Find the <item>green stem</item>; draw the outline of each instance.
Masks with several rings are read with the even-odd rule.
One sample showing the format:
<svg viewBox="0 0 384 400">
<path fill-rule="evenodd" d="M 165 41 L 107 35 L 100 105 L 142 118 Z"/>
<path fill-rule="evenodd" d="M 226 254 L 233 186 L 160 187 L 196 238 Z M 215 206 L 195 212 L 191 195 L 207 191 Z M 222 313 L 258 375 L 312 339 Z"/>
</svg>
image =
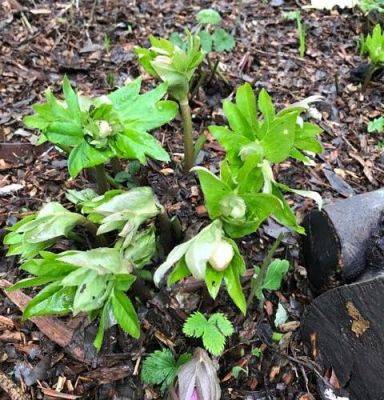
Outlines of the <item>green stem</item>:
<svg viewBox="0 0 384 400">
<path fill-rule="evenodd" d="M 100 164 L 95 167 L 96 180 L 97 186 L 97 192 L 102 195 L 103 194 L 109 189 L 109 185 L 108 180 L 107 178 L 104 164 Z"/>
<path fill-rule="evenodd" d="M 207 73 L 206 71 L 201 71 L 199 78 L 192 90 L 190 98 L 193 99 L 198 92 L 199 89 L 202 85 L 206 77 Z"/>
<path fill-rule="evenodd" d="M 184 168 L 187 172 L 193 167 L 194 163 L 194 152 L 192 130 L 192 122 L 191 111 L 187 97 L 180 101 L 180 107 L 183 126 L 184 155 Z"/>
<path fill-rule="evenodd" d="M 165 257 L 171 251 L 175 244 L 175 241 L 173 233 L 173 229 L 171 221 L 166 211 L 164 211 L 157 216 L 157 223 L 159 231 L 159 235 L 160 243 L 163 249 Z"/>
<path fill-rule="evenodd" d="M 264 259 L 259 272 L 256 278 L 252 278 L 251 285 L 251 289 L 248 298 L 247 303 L 248 307 L 256 293 L 261 287 L 265 279 L 266 273 L 274 255 L 284 236 L 281 232 L 278 237 L 274 243 Z"/>
</svg>

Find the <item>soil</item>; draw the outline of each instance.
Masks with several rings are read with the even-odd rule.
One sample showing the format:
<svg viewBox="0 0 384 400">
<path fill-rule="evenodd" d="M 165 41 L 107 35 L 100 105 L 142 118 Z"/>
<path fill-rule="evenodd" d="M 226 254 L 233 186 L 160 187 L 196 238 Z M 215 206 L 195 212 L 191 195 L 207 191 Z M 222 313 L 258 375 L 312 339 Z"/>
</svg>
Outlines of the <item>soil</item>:
<svg viewBox="0 0 384 400">
<path fill-rule="evenodd" d="M 136 302 L 144 333 L 139 341 L 131 339 L 116 328 L 111 329 L 99 358 L 89 364 L 74 360 L 64 350 L 47 339 L 31 321 L 21 321 L 21 312 L 0 292 L 0 315 L 8 321 L 8 325 L 0 320 L 0 369 L 34 399 L 48 398 L 133 399 L 161 399 L 160 391 L 141 384 L 139 376 L 140 366 L 146 354 L 163 347 L 169 347 L 177 354 L 190 350 L 200 343 L 182 336 L 181 327 L 187 315 L 198 308 L 205 313 L 224 312 L 237 328 L 220 359 L 219 375 L 223 391 L 222 399 L 320 399 L 315 378 L 323 373 L 312 361 L 300 341 L 299 328 L 300 317 L 312 298 L 298 251 L 297 238 L 289 233 L 276 255 L 291 260 L 291 269 L 280 291 L 268 294 L 262 311 L 254 304 L 243 319 L 224 293 L 213 303 L 201 288 L 187 281 L 172 289 L 154 290 L 152 300 Z M 235 35 L 237 44 L 233 51 L 218 55 L 229 84 L 215 79 L 200 89 L 192 104 L 195 137 L 204 132 L 208 139 L 198 157 L 198 163 L 216 172 L 224 153 L 207 131 L 208 125 L 224 123 L 221 103 L 241 83 L 250 82 L 256 90 L 266 88 L 279 108 L 318 93 L 324 97 L 312 114 L 323 129 L 322 141 L 325 149 L 312 168 L 291 160 L 275 168 L 275 177 L 292 187 L 318 191 L 326 201 L 380 188 L 384 183 L 384 135 L 367 133 L 367 121 L 382 115 L 382 74 L 375 75 L 363 94 L 355 72 L 365 60 L 360 57 L 358 47 L 361 32 L 367 28 L 367 20 L 359 10 L 317 11 L 302 9 L 302 16 L 307 29 L 307 52 L 305 58 L 299 58 L 295 22 L 285 20 L 282 12 L 294 10 L 304 3 L 287 0 L 273 1 L 250 0 L 241 2 L 218 0 L 213 5 L 223 16 L 223 25 Z M 0 194 L 1 236 L 4 229 L 48 201 L 61 201 L 66 205 L 65 190 L 93 186 L 85 173 L 74 180 L 69 179 L 64 155 L 48 144 L 35 147 L 37 133 L 24 129 L 21 118 L 31 112 L 31 105 L 43 99 L 44 90 L 49 87 L 59 94 L 61 80 L 66 73 L 78 90 L 86 94 L 101 95 L 141 74 L 133 50 L 135 45 L 145 46 L 149 35 L 169 36 L 195 24 L 195 14 L 201 9 L 213 6 L 209 1 L 144 1 L 90 0 L 57 2 L 4 0 L 0 7 L 0 187 L 7 189 Z M 151 161 L 136 174 L 135 179 L 141 184 L 150 184 L 170 215 L 179 217 L 183 231 L 197 230 L 208 221 L 198 183 L 193 175 L 185 175 L 180 167 L 182 145 L 180 120 L 176 120 L 154 133 L 171 155 L 172 161 L 167 165 Z M 271 219 L 258 232 L 243 239 L 239 243 L 249 268 L 260 263 L 271 244 L 283 229 Z M 287 308 L 290 323 L 280 328 L 286 331 L 280 345 L 273 341 L 274 317 L 279 300 Z M 22 276 L 17 267 L 17 260 L 3 257 L 0 261 L 0 277 L 12 282 Z M 289 201 L 300 219 L 314 205 L 311 201 L 293 195 Z M 82 321 L 65 320 L 69 324 L 78 324 L 84 333 L 81 340 L 91 349 L 93 325 L 88 326 Z M 156 83 L 144 74 L 144 88 L 149 89 Z M 236 379 L 231 370 L 238 365 L 245 370 Z M 252 356 L 252 349 L 262 346 L 262 357 Z M 335 378 L 327 370 L 324 376 L 334 382 Z"/>
</svg>

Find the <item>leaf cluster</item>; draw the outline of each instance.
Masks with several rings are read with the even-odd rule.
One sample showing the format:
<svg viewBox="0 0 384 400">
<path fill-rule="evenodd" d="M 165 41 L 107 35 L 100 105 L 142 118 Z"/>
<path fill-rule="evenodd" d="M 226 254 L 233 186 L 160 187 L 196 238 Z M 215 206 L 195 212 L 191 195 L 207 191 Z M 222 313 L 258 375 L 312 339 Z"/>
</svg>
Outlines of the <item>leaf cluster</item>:
<svg viewBox="0 0 384 400">
<path fill-rule="evenodd" d="M 226 338 L 230 336 L 235 332 L 232 324 L 224 314 L 220 313 L 216 313 L 210 316 L 208 320 L 206 318 L 201 312 L 194 312 L 186 321 L 183 326 L 183 333 L 187 336 L 197 338 L 202 338 L 203 344 L 205 349 L 215 356 L 219 356 L 223 351 L 225 346 Z"/>
<path fill-rule="evenodd" d="M 196 69 L 204 59 L 204 54 L 201 49 L 200 39 L 198 35 L 193 35 L 186 30 L 186 37 L 181 46 L 169 40 L 152 36 L 149 37 L 151 48 L 136 47 L 135 51 L 138 56 L 139 62 L 145 70 L 152 76 L 160 79 L 168 84 L 168 91 L 171 96 L 179 102 L 186 101 L 189 91 L 190 82 Z"/>
<path fill-rule="evenodd" d="M 308 164 L 310 160 L 306 153 L 320 153 L 323 149 L 317 138 L 321 131 L 317 125 L 303 121 L 301 115 L 306 109 L 307 103 L 300 103 L 276 112 L 271 98 L 265 90 L 260 91 L 257 101 L 250 85 L 246 83 L 237 89 L 235 103 L 225 99 L 223 106 L 224 113 L 230 126 L 214 126 L 208 127 L 211 133 L 226 151 L 226 156 L 221 165 L 219 176 L 216 176 L 206 169 L 198 166 L 194 169 L 199 177 L 205 200 L 205 204 L 211 219 L 219 218 L 223 223 L 224 230 L 231 238 L 238 238 L 256 231 L 259 226 L 268 216 L 272 216 L 282 224 L 302 234 L 304 229 L 297 224 L 295 215 L 284 198 L 284 192 L 290 192 L 315 199 L 321 207 L 321 198 L 317 193 L 293 189 L 277 181 L 274 177 L 272 166 L 283 162 L 291 157 Z"/>
<path fill-rule="evenodd" d="M 73 177 L 77 176 L 81 170 L 107 163 L 111 158 L 116 157 L 139 161 L 144 164 L 147 157 L 163 161 L 169 161 L 169 157 L 161 145 L 148 131 L 158 127 L 170 121 L 176 116 L 178 108 L 174 102 L 166 100 L 161 100 L 167 92 L 167 84 L 162 84 L 153 90 L 142 95 L 140 93 L 141 79 L 138 79 L 107 95 L 96 98 L 81 96 L 73 90 L 69 81 L 65 76 L 63 83 L 64 100 L 58 100 L 49 89 L 46 93 L 46 102 L 42 104 L 37 104 L 33 106 L 35 114 L 24 118 L 25 125 L 29 128 L 36 128 L 41 132 L 40 143 L 47 140 L 61 148 L 69 154 L 68 163 L 69 174 Z"/>
<path fill-rule="evenodd" d="M 71 191 L 67 195 L 79 209 L 80 213 L 70 212 L 57 203 L 48 203 L 35 215 L 27 216 L 11 228 L 3 242 L 9 246 L 8 255 L 21 254 L 23 262 L 20 268 L 32 276 L 17 282 L 9 290 L 33 287 L 43 287 L 37 295 L 30 301 L 23 314 L 25 318 L 46 315 L 65 315 L 72 313 L 87 312 L 91 318 L 99 317 L 99 327 L 94 343 L 98 350 L 102 345 L 104 330 L 117 323 L 121 326 L 124 331 L 137 339 L 140 334 L 139 321 L 130 299 L 125 293 L 136 279 L 133 273 L 148 264 L 154 257 L 156 250 L 156 239 L 153 218 L 161 212 L 162 208 L 157 202 L 151 189 L 147 187 L 139 187 L 123 193 L 119 190 L 110 191 L 101 196 L 88 189 L 79 192 Z M 89 250 L 77 250 L 76 246 L 86 247 L 74 230 L 77 223 L 91 230 L 96 239 L 111 231 L 117 231 L 117 238 L 107 243 L 114 247 L 99 247 Z M 61 237 L 70 237 L 75 237 L 76 249 L 61 252 L 57 254 L 43 250 L 53 246 Z"/>
<path fill-rule="evenodd" d="M 362 42 L 362 46 L 361 50 L 363 54 L 367 54 L 370 60 L 374 66 L 380 66 L 384 61 L 384 34 L 380 24 L 376 24 L 374 28 L 372 33 L 367 35 L 367 36 Z"/>
</svg>

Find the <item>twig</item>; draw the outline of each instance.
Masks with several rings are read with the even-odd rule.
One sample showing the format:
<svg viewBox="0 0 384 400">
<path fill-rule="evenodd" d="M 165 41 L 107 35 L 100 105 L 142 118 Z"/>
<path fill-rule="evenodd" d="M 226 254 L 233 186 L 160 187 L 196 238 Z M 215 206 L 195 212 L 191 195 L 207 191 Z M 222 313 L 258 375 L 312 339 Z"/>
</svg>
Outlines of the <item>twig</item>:
<svg viewBox="0 0 384 400">
<path fill-rule="evenodd" d="M 27 394 L 22 392 L 22 390 L 4 373 L 0 371 L 0 388 L 7 393 L 10 399 L 13 400 L 29 400 L 32 398 Z"/>
</svg>

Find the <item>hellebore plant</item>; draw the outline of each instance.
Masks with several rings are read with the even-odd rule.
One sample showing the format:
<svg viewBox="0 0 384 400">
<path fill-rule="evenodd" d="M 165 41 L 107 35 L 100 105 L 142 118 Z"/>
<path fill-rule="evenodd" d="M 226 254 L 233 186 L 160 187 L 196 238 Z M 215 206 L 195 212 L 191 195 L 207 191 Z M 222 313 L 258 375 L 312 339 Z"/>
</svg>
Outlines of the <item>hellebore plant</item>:
<svg viewBox="0 0 384 400">
<path fill-rule="evenodd" d="M 215 220 L 211 224 L 204 228 L 194 237 L 188 241 L 176 246 L 169 254 L 165 262 L 159 266 L 154 275 L 154 282 L 158 286 L 166 273 L 173 267 L 174 267 L 168 278 L 167 282 L 169 286 L 188 276 L 192 275 L 196 279 L 205 281 L 210 296 L 215 300 L 222 284 L 223 280 L 226 285 L 226 290 L 233 301 L 244 315 L 246 311 L 246 303 L 240 280 L 241 276 L 245 273 L 245 263 L 241 255 L 235 242 L 225 236 L 220 220 Z"/>
<path fill-rule="evenodd" d="M 192 168 L 194 160 L 194 153 L 192 129 L 192 120 L 188 97 L 190 89 L 190 82 L 197 68 L 204 58 L 204 54 L 200 47 L 200 39 L 198 35 L 193 35 L 187 31 L 187 40 L 185 50 L 176 45 L 170 41 L 162 38 L 159 39 L 152 36 L 149 38 L 151 45 L 149 49 L 137 47 L 136 51 L 140 63 L 149 74 L 167 83 L 169 95 L 179 103 L 183 124 L 184 154 L 185 152 L 184 166 L 187 171 Z"/>
<path fill-rule="evenodd" d="M 76 177 L 83 168 L 95 167 L 97 180 L 100 193 L 104 193 L 108 188 L 108 183 L 104 168 L 104 164 L 115 158 L 135 159 L 145 164 L 147 156 L 162 161 L 169 161 L 169 157 L 161 145 L 148 131 L 158 127 L 172 120 L 177 115 L 177 104 L 171 101 L 161 101 L 167 90 L 167 84 L 162 84 L 150 92 L 140 95 L 141 79 L 137 79 L 123 87 L 105 96 L 93 99 L 78 95 L 72 88 L 68 79 L 64 77 L 63 86 L 64 100 L 58 101 L 49 89 L 46 93 L 46 102 L 42 104 L 37 104 L 33 106 L 35 114 L 24 118 L 25 125 L 30 128 L 35 128 L 41 131 L 40 143 L 47 140 L 58 146 L 69 154 L 68 167 L 71 177 Z"/>
<path fill-rule="evenodd" d="M 48 203 L 37 214 L 26 217 L 13 226 L 3 241 L 9 246 L 8 255 L 21 255 L 22 262 L 21 269 L 34 276 L 20 281 L 7 290 L 43 286 L 42 290 L 30 301 L 24 312 L 24 318 L 46 315 L 63 315 L 87 312 L 91 319 L 99 317 L 99 327 L 94 343 L 97 350 L 101 347 L 105 330 L 118 322 L 125 332 L 138 339 L 140 333 L 139 321 L 131 301 L 125 294 L 140 273 L 140 269 L 151 262 L 156 252 L 156 238 L 153 220 L 162 210 L 149 187 L 139 187 L 123 193 L 118 190 L 107 191 L 102 197 L 88 189 L 79 192 L 71 191 L 66 196 L 76 204 L 82 214 L 71 212 L 57 203 Z M 113 248 L 103 246 L 86 250 L 71 249 L 57 254 L 43 250 L 55 245 L 62 236 L 73 240 L 70 246 L 78 246 L 97 245 L 105 241 L 108 232 L 108 242 Z M 92 240 L 82 240 L 75 230 L 77 226 L 83 226 L 93 234 Z M 112 231 L 117 231 L 117 235 L 112 239 Z"/>
<path fill-rule="evenodd" d="M 264 89 L 260 92 L 257 103 L 250 84 L 245 84 L 237 89 L 235 102 L 224 101 L 223 108 L 230 127 L 214 126 L 208 127 L 211 133 L 225 149 L 227 154 L 221 165 L 220 174 L 218 178 L 205 168 L 198 167 L 194 169 L 198 174 L 205 199 L 205 204 L 211 219 L 220 218 L 226 233 L 233 238 L 238 238 L 255 231 L 268 216 L 272 215 L 281 223 L 301 233 L 305 231 L 296 223 L 296 218 L 283 196 L 283 192 L 291 192 L 315 199 L 321 208 L 321 197 L 315 192 L 293 189 L 276 181 L 272 168 L 273 164 L 280 163 L 292 157 L 307 164 L 311 161 L 305 153 L 321 153 L 322 147 L 316 136 L 322 131 L 317 125 L 303 121 L 300 115 L 307 109 L 307 102 L 299 103 L 276 113 L 271 98 Z"/>
</svg>

